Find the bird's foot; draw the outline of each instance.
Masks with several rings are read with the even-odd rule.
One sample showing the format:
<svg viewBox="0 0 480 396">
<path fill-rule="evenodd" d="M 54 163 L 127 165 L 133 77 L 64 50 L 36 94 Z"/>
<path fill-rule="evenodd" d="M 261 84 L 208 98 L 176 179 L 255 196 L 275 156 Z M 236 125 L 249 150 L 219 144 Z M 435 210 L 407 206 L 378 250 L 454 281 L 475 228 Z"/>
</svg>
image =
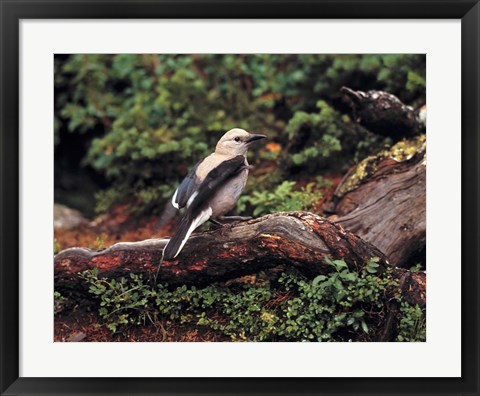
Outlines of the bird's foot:
<svg viewBox="0 0 480 396">
<path fill-rule="evenodd" d="M 252 217 L 240 216 L 220 216 L 215 219 L 211 218 L 208 220 L 213 224 L 219 228 L 216 229 L 221 228 L 230 229 L 239 223 L 243 221 L 246 221 L 252 219 Z"/>
<path fill-rule="evenodd" d="M 222 227 L 224 226 L 224 224 L 214 219 L 210 218 L 209 221 L 213 224 L 217 226 Z"/>
</svg>

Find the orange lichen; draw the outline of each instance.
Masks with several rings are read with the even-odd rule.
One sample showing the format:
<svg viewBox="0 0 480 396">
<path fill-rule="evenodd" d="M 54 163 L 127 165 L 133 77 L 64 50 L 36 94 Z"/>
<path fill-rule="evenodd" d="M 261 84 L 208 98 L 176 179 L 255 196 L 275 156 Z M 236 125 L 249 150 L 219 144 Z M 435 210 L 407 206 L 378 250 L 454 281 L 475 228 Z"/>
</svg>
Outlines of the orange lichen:
<svg viewBox="0 0 480 396">
<path fill-rule="evenodd" d="M 102 270 L 116 267 L 120 263 L 122 259 L 121 256 L 98 256 L 91 259 L 91 263 L 93 267 L 97 267 Z"/>
</svg>

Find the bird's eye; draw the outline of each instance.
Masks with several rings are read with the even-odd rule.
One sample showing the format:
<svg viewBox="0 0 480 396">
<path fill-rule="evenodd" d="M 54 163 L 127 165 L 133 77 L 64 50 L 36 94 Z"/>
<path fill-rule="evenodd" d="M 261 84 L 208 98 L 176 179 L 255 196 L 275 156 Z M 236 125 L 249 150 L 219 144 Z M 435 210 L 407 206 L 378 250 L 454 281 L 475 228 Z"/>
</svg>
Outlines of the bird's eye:
<svg viewBox="0 0 480 396">
<path fill-rule="evenodd" d="M 241 141 L 240 140 L 240 139 L 238 136 L 233 139 L 237 142 Z"/>
</svg>

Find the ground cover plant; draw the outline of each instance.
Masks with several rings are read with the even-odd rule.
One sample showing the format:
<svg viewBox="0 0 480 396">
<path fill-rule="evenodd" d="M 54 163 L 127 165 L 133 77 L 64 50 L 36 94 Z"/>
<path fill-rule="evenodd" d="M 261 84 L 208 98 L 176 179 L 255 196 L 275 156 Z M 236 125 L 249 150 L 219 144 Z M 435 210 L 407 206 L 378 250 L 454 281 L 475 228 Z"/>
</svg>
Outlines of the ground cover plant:
<svg viewBox="0 0 480 396">
<path fill-rule="evenodd" d="M 277 280 L 253 283 L 216 284 L 201 288 L 184 285 L 172 289 L 166 285 L 152 286 L 152 282 L 132 273 L 129 278 L 117 280 L 98 277 L 98 269 L 85 271 L 83 276 L 98 303 L 98 308 L 102 323 L 115 333 L 129 326 L 161 323 L 162 327 L 166 321 L 194 326 L 204 326 L 218 332 L 234 341 L 375 341 L 380 324 L 387 316 L 387 306 L 385 300 L 395 301 L 402 305 L 398 317 L 399 327 L 397 341 L 425 341 L 425 310 L 402 300 L 397 281 L 388 273 L 381 275 L 377 274 L 378 263 L 373 258 L 360 274 L 350 271 L 343 260 L 329 260 L 333 270 L 328 274 L 309 279 L 296 272 L 284 272 Z"/>
</svg>

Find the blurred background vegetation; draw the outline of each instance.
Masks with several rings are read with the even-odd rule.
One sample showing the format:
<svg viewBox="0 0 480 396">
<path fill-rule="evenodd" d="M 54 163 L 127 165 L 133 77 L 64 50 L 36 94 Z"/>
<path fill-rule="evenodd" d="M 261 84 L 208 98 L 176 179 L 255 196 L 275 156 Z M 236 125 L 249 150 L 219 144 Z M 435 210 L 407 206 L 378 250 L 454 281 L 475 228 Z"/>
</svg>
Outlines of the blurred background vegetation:
<svg viewBox="0 0 480 396">
<path fill-rule="evenodd" d="M 127 204 L 131 215 L 158 214 L 190 167 L 213 150 L 218 139 L 226 130 L 236 127 L 268 135 L 269 141 L 254 148 L 248 159 L 257 169 L 239 203 L 242 213 L 259 215 L 268 211 L 310 209 L 318 202 L 318 187 L 328 183 L 328 179 L 342 174 L 349 166 L 388 143 L 388 139 L 370 133 L 355 123 L 339 91 L 342 85 L 365 91 L 375 89 L 388 91 L 415 108 L 425 103 L 425 55 L 281 55 L 277 54 L 261 55 L 142 55 L 121 54 L 117 55 L 55 55 L 55 201 L 80 210 L 87 218 L 106 211 L 118 204 Z"/>
</svg>

